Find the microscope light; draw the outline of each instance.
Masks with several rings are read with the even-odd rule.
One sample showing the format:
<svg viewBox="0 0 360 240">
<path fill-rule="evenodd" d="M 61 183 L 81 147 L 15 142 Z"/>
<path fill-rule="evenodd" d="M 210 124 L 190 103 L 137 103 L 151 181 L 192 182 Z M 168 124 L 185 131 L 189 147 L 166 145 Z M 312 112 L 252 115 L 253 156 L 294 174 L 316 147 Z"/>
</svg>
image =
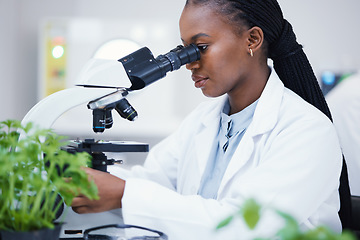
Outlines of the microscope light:
<svg viewBox="0 0 360 240">
<path fill-rule="evenodd" d="M 60 45 L 56 45 L 58 46 L 54 46 L 52 50 L 52 56 L 56 59 L 61 58 L 64 54 L 64 47 Z"/>
</svg>

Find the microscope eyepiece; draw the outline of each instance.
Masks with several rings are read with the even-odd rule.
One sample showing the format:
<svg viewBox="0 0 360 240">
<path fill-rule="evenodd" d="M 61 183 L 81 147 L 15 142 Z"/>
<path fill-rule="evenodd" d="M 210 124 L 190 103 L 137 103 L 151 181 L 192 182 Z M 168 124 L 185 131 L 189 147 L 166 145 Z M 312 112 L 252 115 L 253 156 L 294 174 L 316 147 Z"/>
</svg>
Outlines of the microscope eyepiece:
<svg viewBox="0 0 360 240">
<path fill-rule="evenodd" d="M 200 59 L 200 52 L 198 48 L 194 43 L 190 45 L 185 47 L 180 45 L 174 49 L 164 55 L 160 55 L 155 59 L 153 55 L 150 50 L 146 47 L 140 49 L 118 60 L 122 63 L 130 80 L 132 84 L 130 90 L 136 90 L 141 89 L 150 84 L 166 76 L 166 72 L 173 71 L 179 69 L 183 65 L 196 61 Z"/>
<path fill-rule="evenodd" d="M 160 68 L 165 69 L 166 72 L 171 71 L 173 71 L 179 69 L 182 65 L 193 62 L 199 60 L 200 56 L 200 52 L 195 44 L 188 45 L 190 46 L 185 47 L 181 45 L 178 46 L 169 52 L 163 55 L 159 55 L 156 59 L 158 62 L 163 64 Z"/>
</svg>

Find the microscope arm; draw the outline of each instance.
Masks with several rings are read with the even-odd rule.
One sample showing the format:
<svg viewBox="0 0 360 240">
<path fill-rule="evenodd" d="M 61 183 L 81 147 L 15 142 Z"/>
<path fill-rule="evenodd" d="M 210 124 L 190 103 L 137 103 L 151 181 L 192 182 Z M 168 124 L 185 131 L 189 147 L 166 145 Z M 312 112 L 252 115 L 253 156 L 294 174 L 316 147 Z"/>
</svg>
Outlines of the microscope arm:
<svg viewBox="0 0 360 240">
<path fill-rule="evenodd" d="M 55 93 L 45 98 L 36 104 L 26 115 L 22 121 L 22 125 L 32 122 L 40 128 L 50 128 L 54 123 L 62 114 L 71 109 L 79 105 L 87 103 L 92 100 L 97 99 L 109 94 L 116 92 L 117 90 L 113 88 L 95 88 L 73 87 Z"/>
<path fill-rule="evenodd" d="M 67 111 L 79 105 L 90 102 L 116 92 L 120 92 L 124 89 L 130 87 L 131 83 L 126 73 L 122 64 L 115 60 L 94 59 L 90 59 L 84 66 L 75 82 L 78 85 L 52 94 L 37 103 L 25 116 L 22 121 L 22 125 L 32 122 L 40 128 L 49 129 L 60 116 Z"/>
</svg>

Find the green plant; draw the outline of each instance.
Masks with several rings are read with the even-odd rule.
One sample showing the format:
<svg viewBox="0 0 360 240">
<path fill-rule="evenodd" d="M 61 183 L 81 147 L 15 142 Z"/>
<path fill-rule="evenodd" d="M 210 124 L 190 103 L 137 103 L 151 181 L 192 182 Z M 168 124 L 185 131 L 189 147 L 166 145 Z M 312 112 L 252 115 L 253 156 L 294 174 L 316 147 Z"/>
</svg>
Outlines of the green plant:
<svg viewBox="0 0 360 240">
<path fill-rule="evenodd" d="M 356 240 L 355 236 L 351 232 L 345 231 L 340 234 L 335 233 L 328 228 L 324 226 L 320 226 L 310 230 L 306 231 L 302 231 L 299 227 L 298 223 L 292 216 L 288 214 L 278 210 L 274 210 L 277 214 L 285 220 L 285 225 L 275 235 L 268 238 L 258 238 L 255 240 L 269 240 L 273 239 L 282 240 Z M 228 217 L 219 223 L 217 229 L 225 227 L 231 223 L 235 218 L 239 217 L 243 219 L 249 229 L 253 230 L 256 226 L 261 217 L 261 213 L 262 207 L 253 199 L 249 199 L 243 204 L 236 213 Z"/>
<path fill-rule="evenodd" d="M 86 173 L 82 168 L 89 163 L 90 157 L 87 153 L 70 154 L 65 151 L 61 150 L 61 146 L 65 145 L 64 138 L 47 129 L 39 129 L 30 123 L 23 127 L 20 122 L 15 120 L 0 121 L 0 230 L 21 231 L 28 231 L 54 227 L 54 222 L 57 210 L 62 206 L 62 202 L 54 203 L 58 195 L 62 197 L 66 204 L 70 204 L 75 196 L 82 194 L 92 199 L 97 199 L 97 188 L 94 182 L 88 180 Z M 18 139 L 21 131 L 25 137 Z"/>
</svg>

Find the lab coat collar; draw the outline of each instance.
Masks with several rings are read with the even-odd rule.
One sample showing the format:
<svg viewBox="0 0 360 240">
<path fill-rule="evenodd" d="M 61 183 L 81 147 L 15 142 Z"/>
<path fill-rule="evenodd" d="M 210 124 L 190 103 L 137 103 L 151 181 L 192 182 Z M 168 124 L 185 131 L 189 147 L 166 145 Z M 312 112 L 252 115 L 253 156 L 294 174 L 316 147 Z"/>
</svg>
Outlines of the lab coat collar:
<svg viewBox="0 0 360 240">
<path fill-rule="evenodd" d="M 271 74 L 261 95 L 257 106 L 255 110 L 253 120 L 249 127 L 248 132 L 253 136 L 267 132 L 274 128 L 275 124 L 277 123 L 284 91 L 284 85 L 277 75 L 275 71 L 271 69 Z"/>
<path fill-rule="evenodd" d="M 222 96 L 217 98 L 219 99 L 215 100 L 217 103 L 213 109 L 213 110 L 208 113 L 206 118 L 203 118 L 203 122 L 202 122 L 205 127 L 209 127 L 214 125 L 214 121 L 215 122 L 219 124 L 220 118 L 224 105 L 227 100 L 227 96 L 225 95 Z"/>
<path fill-rule="evenodd" d="M 212 111 L 208 112 L 205 118 L 201 118 L 203 119 L 202 123 L 203 127 L 195 137 L 195 141 L 199 172 L 197 182 L 199 186 L 201 178 L 205 170 L 210 155 L 212 153 L 211 149 L 213 145 L 215 139 L 220 125 L 220 114 L 222 110 L 223 104 L 226 99 L 225 97 L 219 101 L 223 103 L 218 104 L 214 107 Z"/>
<path fill-rule="evenodd" d="M 271 68 L 271 73 L 264 89 L 260 97 L 256 108 L 254 113 L 253 120 L 249 127 L 248 131 L 252 132 L 254 136 L 255 135 L 262 134 L 272 129 L 276 124 L 283 94 L 284 86 L 275 71 Z M 206 127 L 214 126 L 214 123 L 219 123 L 222 110 L 227 99 L 227 95 L 219 97 L 218 103 L 214 109 L 208 113 L 207 117 L 203 119 L 203 125 Z M 266 119 L 266 121 L 263 120 Z"/>
</svg>

